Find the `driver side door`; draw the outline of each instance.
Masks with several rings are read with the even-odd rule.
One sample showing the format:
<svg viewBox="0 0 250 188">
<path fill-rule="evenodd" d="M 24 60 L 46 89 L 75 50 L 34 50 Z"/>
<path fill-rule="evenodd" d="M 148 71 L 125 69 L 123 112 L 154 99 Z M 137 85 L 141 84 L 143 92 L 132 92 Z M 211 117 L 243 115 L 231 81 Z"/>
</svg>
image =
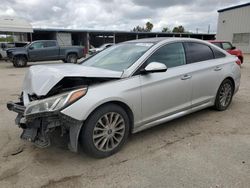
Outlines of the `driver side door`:
<svg viewBox="0 0 250 188">
<path fill-rule="evenodd" d="M 40 41 L 39 42 L 35 42 L 30 45 L 28 49 L 29 58 L 31 61 L 35 61 L 46 60 L 45 57 L 46 59 L 46 54 L 43 53 L 45 46 L 44 42 Z"/>
<path fill-rule="evenodd" d="M 151 62 L 157 62 L 162 63 L 166 65 L 168 69 L 166 72 L 152 73 L 140 75 L 141 86 L 142 106 L 142 117 L 141 126 L 146 126 L 154 121 L 159 120 L 165 117 L 179 113 L 190 108 L 191 108 L 192 81 L 192 75 L 190 75 L 190 70 L 186 68 L 186 64 L 185 53 L 183 45 L 180 41 L 176 43 L 167 44 L 161 47 L 150 56 L 145 63 L 144 67 Z"/>
</svg>

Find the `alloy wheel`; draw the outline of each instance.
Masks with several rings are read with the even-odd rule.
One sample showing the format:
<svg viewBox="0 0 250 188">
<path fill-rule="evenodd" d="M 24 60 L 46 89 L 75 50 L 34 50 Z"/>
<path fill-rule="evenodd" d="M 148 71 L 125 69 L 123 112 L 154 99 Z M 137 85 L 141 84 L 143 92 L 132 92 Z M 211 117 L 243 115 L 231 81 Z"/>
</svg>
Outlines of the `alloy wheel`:
<svg viewBox="0 0 250 188">
<path fill-rule="evenodd" d="M 103 151 L 105 152 L 110 151 L 117 147 L 121 142 L 124 136 L 125 132 L 125 123 L 124 119 L 119 113 L 115 112 L 111 112 L 104 114 L 97 122 L 93 130 L 93 141 L 95 146 L 98 150 Z"/>
<path fill-rule="evenodd" d="M 227 81 L 222 87 L 219 94 L 219 98 L 220 104 L 224 107 L 228 106 L 230 102 L 232 95 L 232 87 Z"/>
</svg>

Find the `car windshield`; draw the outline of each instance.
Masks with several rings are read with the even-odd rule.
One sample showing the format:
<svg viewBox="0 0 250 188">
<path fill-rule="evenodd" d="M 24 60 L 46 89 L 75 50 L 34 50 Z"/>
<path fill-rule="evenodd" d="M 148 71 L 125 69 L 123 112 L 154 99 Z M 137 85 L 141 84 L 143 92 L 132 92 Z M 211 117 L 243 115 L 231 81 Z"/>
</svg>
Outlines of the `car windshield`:
<svg viewBox="0 0 250 188">
<path fill-rule="evenodd" d="M 141 43 L 137 42 L 139 43 L 125 43 L 116 45 L 109 48 L 103 51 L 84 61 L 83 61 L 82 65 L 85 66 L 97 67 L 98 68 L 107 69 L 115 71 L 122 71 L 128 68 L 140 58 L 153 44 L 154 43 Z"/>
</svg>

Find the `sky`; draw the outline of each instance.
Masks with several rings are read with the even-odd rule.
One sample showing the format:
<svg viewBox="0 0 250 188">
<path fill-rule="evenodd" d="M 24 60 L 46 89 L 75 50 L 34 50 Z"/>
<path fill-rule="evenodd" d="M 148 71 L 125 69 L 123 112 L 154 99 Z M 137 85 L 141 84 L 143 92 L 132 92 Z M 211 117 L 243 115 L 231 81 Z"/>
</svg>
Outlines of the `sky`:
<svg viewBox="0 0 250 188">
<path fill-rule="evenodd" d="M 186 30 L 192 32 L 196 32 L 198 27 L 198 33 L 208 33 L 208 25 L 210 25 L 210 32 L 215 33 L 217 28 L 217 21 L 218 15 L 217 10 L 223 8 L 248 2 L 243 0 L 238 1 L 232 0 L 1 0 L 0 12 L 0 16 L 13 17 L 20 17 L 29 21 L 33 27 L 40 28 L 57 28 L 80 29 L 114 30 L 130 31 L 137 25 L 143 26 L 148 21 L 154 24 L 153 31 L 161 31 L 163 27 L 168 27 L 171 29 L 176 26 L 183 25 Z"/>
</svg>

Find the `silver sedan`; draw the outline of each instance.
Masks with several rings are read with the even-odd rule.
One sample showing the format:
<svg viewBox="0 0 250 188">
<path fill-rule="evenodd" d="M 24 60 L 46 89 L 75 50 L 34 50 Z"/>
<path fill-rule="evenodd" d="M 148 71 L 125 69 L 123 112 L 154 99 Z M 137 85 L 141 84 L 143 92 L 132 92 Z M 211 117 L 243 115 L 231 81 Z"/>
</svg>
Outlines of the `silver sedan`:
<svg viewBox="0 0 250 188">
<path fill-rule="evenodd" d="M 32 142 L 41 147 L 46 147 L 50 145 L 50 133 L 56 129 L 60 129 L 62 133 L 69 134 L 69 148 L 73 151 L 77 152 L 80 143 L 86 153 L 98 158 L 110 156 L 118 151 L 126 141 L 130 133 L 134 133 L 202 109 L 213 106 L 217 110 L 221 111 L 227 109 L 231 102 L 233 95 L 238 91 L 240 83 L 240 68 L 237 63 L 237 58 L 210 43 L 196 39 L 176 38 L 153 38 L 130 41 L 115 45 L 87 59 L 80 64 L 54 65 L 43 65 L 33 66 L 27 71 L 23 86 L 22 94 L 18 103 L 8 102 L 7 108 L 18 113 L 16 122 L 23 130 L 21 138 Z"/>
</svg>

